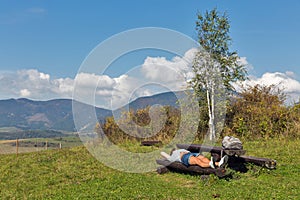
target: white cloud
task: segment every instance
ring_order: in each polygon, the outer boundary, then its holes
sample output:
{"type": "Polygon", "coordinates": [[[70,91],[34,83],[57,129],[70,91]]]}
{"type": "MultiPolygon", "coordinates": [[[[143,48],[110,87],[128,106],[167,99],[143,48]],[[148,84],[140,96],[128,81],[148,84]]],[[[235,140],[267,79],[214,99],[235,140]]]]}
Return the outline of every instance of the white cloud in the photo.
{"type": "Polygon", "coordinates": [[[118,82],[118,78],[112,78],[106,75],[99,75],[92,73],[81,73],[77,74],[74,81],[75,83],[74,87],[75,91],[75,97],[74,97],[76,100],[101,107],[111,109],[111,99],[114,91],[117,86],[118,82]]]}
{"type": "Polygon", "coordinates": [[[23,97],[28,97],[32,94],[31,93],[28,89],[24,89],[20,90],[20,96],[23,97]]]}
{"type": "MultiPolygon", "coordinates": [[[[127,104],[132,100],[136,98],[135,93],[136,89],[138,89],[141,85],[141,80],[140,80],[136,78],[125,74],[120,76],[121,77],[115,78],[116,84],[113,91],[112,96],[112,100],[111,104],[113,108],[115,108],[126,105],[127,104]]],[[[141,96],[140,94],[139,97],[141,96]]]]}
{"type": "Polygon", "coordinates": [[[107,89],[112,88],[113,88],[116,83],[117,82],[113,79],[106,75],[99,75],[87,73],[78,73],[76,77],[76,84],[77,84],[81,87],[93,87],[97,86],[97,88],[107,89]]]}
{"type": "Polygon", "coordinates": [[[268,86],[273,85],[277,86],[285,92],[288,96],[287,103],[292,103],[299,100],[300,98],[300,82],[295,79],[295,75],[292,71],[288,71],[284,73],[278,72],[268,72],[259,77],[250,76],[249,80],[247,80],[241,84],[246,85],[253,86],[257,84],[268,86]]]}
{"type": "Polygon", "coordinates": [[[40,99],[42,100],[54,98],[67,97],[71,98],[72,94],[72,90],[70,88],[73,84],[72,80],[68,78],[64,79],[57,79],[51,80],[50,75],[40,72],[35,69],[31,69],[27,70],[22,70],[15,72],[5,72],[1,74],[0,79],[0,85],[5,85],[8,87],[0,87],[0,96],[3,100],[3,98],[12,98],[25,97],[35,99],[40,99]]]}
{"type": "Polygon", "coordinates": [[[143,65],[135,71],[132,71],[115,78],[105,75],[100,75],[92,73],[78,73],[75,78],[60,78],[54,79],[48,74],[39,71],[35,69],[24,70],[8,73],[6,72],[0,73],[0,84],[9,86],[0,88],[0,98],[15,98],[24,97],[32,99],[44,100],[56,98],[72,98],[74,90],[76,95],[74,99],[91,104],[95,104],[100,107],[114,109],[124,105],[137,98],[143,96],[148,96],[166,91],[172,91],[184,89],[186,83],[185,78],[191,75],[190,64],[192,60],[195,49],[191,49],[181,58],[177,56],[170,60],[160,57],[155,58],[149,57],[145,60],[143,65]],[[156,88],[147,86],[148,83],[162,86],[156,88]]]}
{"type": "Polygon", "coordinates": [[[2,73],[0,76],[0,84],[9,86],[0,88],[0,98],[16,98],[23,97],[40,100],[46,100],[56,98],[72,98],[75,85],[76,90],[80,95],[77,100],[87,103],[94,104],[101,107],[107,108],[111,107],[112,94],[116,103],[115,106],[119,106],[128,102],[127,100],[137,84],[135,79],[126,75],[121,76],[116,78],[112,78],[106,75],[100,75],[85,73],[78,73],[75,79],[69,78],[65,78],[51,79],[50,75],[40,72],[35,69],[31,69],[27,70],[21,70],[16,72],[6,73],[2,73]]]}
{"type": "Polygon", "coordinates": [[[54,85],[54,89],[52,89],[56,92],[54,93],[70,94],[74,91],[73,90],[74,80],[70,78],[58,78],[60,79],[55,79],[52,81],[54,85]]]}
{"type": "Polygon", "coordinates": [[[166,85],[169,89],[174,90],[181,90],[186,88],[186,81],[192,78],[192,71],[191,66],[195,53],[198,50],[194,48],[186,52],[182,58],[177,56],[173,57],[172,60],[168,60],[164,57],[147,57],[143,64],[141,69],[142,73],[148,80],[161,83],[166,85]]]}
{"type": "Polygon", "coordinates": [[[244,67],[248,70],[246,71],[250,71],[254,70],[254,69],[253,65],[249,63],[246,57],[240,57],[238,60],[239,65],[241,65],[246,66],[244,67]]]}
{"type": "MultiPolygon", "coordinates": [[[[163,57],[147,57],[141,67],[131,73],[124,74],[118,77],[112,77],[105,75],[101,75],[90,73],[78,73],[75,78],[60,78],[54,79],[48,74],[39,71],[35,69],[23,70],[15,72],[0,72],[0,85],[8,87],[0,87],[0,99],[25,97],[30,99],[45,100],[57,98],[72,98],[75,89],[75,94],[81,94],[74,97],[77,100],[104,108],[115,109],[126,104],[135,99],[142,96],[148,96],[167,91],[178,91],[186,88],[186,81],[193,77],[193,73],[191,69],[191,64],[196,49],[191,49],[184,54],[183,58],[176,56],[170,60],[163,57]]],[[[260,77],[256,77],[250,76],[250,80],[245,81],[243,84],[253,85],[258,84],[270,85],[273,84],[279,84],[290,97],[290,102],[299,100],[300,92],[300,83],[295,78],[295,72],[289,71],[285,73],[276,72],[272,73],[268,72],[260,77]]],[[[245,57],[242,57],[240,61],[243,65],[251,66],[245,57]]]]}
{"type": "Polygon", "coordinates": [[[296,74],[294,72],[290,71],[286,71],[286,73],[285,71],[286,75],[292,78],[295,78],[296,76],[296,74]]]}
{"type": "MultiPolygon", "coordinates": [[[[142,69],[144,76],[150,80],[161,81],[170,85],[173,83],[179,83],[178,75],[184,74],[183,75],[187,81],[192,77],[193,77],[193,73],[191,69],[191,63],[194,57],[195,49],[191,49],[185,53],[184,58],[175,57],[171,60],[167,60],[166,58],[162,57],[153,58],[149,57],[144,62],[142,69]]],[[[268,72],[264,74],[260,77],[249,76],[249,79],[241,84],[252,86],[256,84],[267,85],[276,85],[284,91],[287,95],[287,103],[292,103],[300,100],[300,82],[296,78],[295,72],[289,71],[284,73],[278,72],[268,72]]],[[[249,63],[246,57],[240,57],[239,64],[244,65],[249,73],[254,70],[253,64],[249,63]]],[[[181,87],[180,84],[175,84],[172,89],[177,90],[184,89],[185,82],[181,82],[181,87]]]]}
{"type": "Polygon", "coordinates": [[[76,76],[75,81],[76,84],[75,87],[76,94],[75,99],[87,103],[94,104],[94,102],[97,106],[111,109],[115,109],[129,103],[136,88],[140,85],[139,83],[140,81],[134,77],[125,74],[115,78],[112,78],[106,75],[100,75],[85,73],[80,73],[76,76]]]}
{"type": "Polygon", "coordinates": [[[19,77],[25,80],[35,81],[42,82],[49,82],[50,78],[50,75],[49,74],[45,74],[37,71],[38,70],[32,69],[28,70],[21,70],[17,72],[19,77]]]}

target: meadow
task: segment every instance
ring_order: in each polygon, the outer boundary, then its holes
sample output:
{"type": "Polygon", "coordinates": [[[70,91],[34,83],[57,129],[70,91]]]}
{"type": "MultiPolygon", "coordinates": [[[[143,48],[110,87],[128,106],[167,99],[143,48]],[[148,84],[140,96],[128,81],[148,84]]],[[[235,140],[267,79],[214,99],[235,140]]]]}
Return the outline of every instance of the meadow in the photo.
{"type": "MultiPolygon", "coordinates": [[[[277,169],[271,170],[251,165],[247,166],[249,170],[247,173],[232,172],[232,178],[220,179],[213,175],[207,176],[196,176],[171,172],[159,175],[155,171],[142,174],[134,173],[126,173],[112,169],[104,165],[97,160],[87,151],[85,147],[81,146],[18,154],[5,154],[0,156],[0,199],[215,199],[300,199],[300,186],[299,182],[300,166],[300,139],[270,139],[267,140],[243,141],[244,147],[247,151],[247,155],[270,158],[277,160],[277,169]]],[[[142,147],[137,143],[131,143],[127,148],[138,150],[148,148],[150,152],[152,147],[142,147]]]]}
{"type": "Polygon", "coordinates": [[[0,154],[10,154],[25,153],[41,151],[46,150],[63,148],[79,146],[83,144],[78,136],[69,136],[69,137],[47,138],[33,138],[27,139],[9,140],[0,140],[0,154]]]}

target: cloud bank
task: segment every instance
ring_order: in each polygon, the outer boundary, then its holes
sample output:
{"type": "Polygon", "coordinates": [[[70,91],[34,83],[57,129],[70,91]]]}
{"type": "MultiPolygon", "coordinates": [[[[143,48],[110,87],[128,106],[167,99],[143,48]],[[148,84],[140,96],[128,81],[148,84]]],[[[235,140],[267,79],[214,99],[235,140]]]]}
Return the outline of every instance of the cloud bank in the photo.
{"type": "MultiPolygon", "coordinates": [[[[0,72],[0,99],[15,98],[28,98],[36,100],[45,100],[57,98],[73,98],[74,87],[81,95],[78,100],[98,106],[103,108],[114,109],[124,105],[137,98],[143,96],[148,96],[162,92],[184,90],[187,86],[186,81],[194,77],[190,66],[196,49],[191,49],[184,54],[183,58],[176,56],[169,60],[164,57],[147,57],[141,67],[137,69],[138,73],[130,73],[124,74],[118,77],[111,77],[107,75],[84,73],[79,73],[73,78],[53,78],[48,74],[41,72],[36,69],[22,70],[15,72],[0,72]],[[159,88],[144,86],[148,83],[154,83],[163,86],[159,88]],[[91,96],[91,93],[93,97],[92,101],[83,97],[91,96]]],[[[260,77],[250,76],[249,79],[241,84],[252,85],[258,84],[269,85],[279,85],[288,96],[288,102],[298,101],[300,96],[300,82],[297,80],[294,72],[289,71],[284,73],[280,72],[267,72],[260,77]]],[[[240,61],[243,64],[249,69],[254,68],[247,61],[246,57],[242,57],[240,61]]]]}

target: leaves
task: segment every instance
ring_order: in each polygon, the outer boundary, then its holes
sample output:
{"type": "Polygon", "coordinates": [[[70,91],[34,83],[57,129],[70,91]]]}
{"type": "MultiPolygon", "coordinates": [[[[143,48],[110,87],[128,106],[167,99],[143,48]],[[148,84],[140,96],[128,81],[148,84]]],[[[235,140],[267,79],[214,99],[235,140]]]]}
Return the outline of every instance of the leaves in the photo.
{"type": "Polygon", "coordinates": [[[151,116],[150,107],[146,107],[146,108],[135,111],[128,111],[123,113],[120,119],[116,120],[114,117],[110,117],[106,118],[105,122],[102,126],[96,123],[95,130],[99,135],[103,131],[106,136],[115,144],[122,143],[129,140],[134,141],[141,141],[146,139],[151,140],[159,140],[165,142],[167,142],[171,140],[177,132],[180,122],[180,112],[178,109],[168,106],[166,106],[161,109],[166,114],[166,118],[162,121],[158,121],[154,118],[161,116],[161,110],[152,110],[152,119],[151,116]]]}
{"type": "Polygon", "coordinates": [[[198,41],[202,49],[198,53],[195,58],[193,66],[194,71],[195,75],[193,80],[191,82],[194,90],[200,90],[198,81],[202,82],[202,86],[206,85],[207,80],[202,78],[205,74],[202,76],[197,76],[211,68],[217,67],[224,85],[229,91],[233,90],[231,83],[240,80],[245,80],[247,73],[245,67],[238,63],[239,58],[236,51],[231,52],[229,48],[231,44],[231,38],[229,34],[230,25],[228,17],[226,13],[220,14],[216,8],[211,11],[206,11],[204,15],[198,14],[198,19],[196,22],[196,29],[198,36],[198,41]],[[207,59],[206,63],[202,62],[198,62],[199,59],[207,59]],[[203,51],[210,55],[205,57],[203,51]]]}
{"type": "MultiPolygon", "coordinates": [[[[292,120],[295,115],[292,115],[291,108],[286,107],[284,104],[285,94],[279,89],[274,85],[268,86],[256,85],[252,87],[243,88],[243,91],[235,99],[228,110],[230,111],[227,115],[227,128],[231,129],[231,133],[233,133],[241,137],[250,138],[269,138],[286,136],[293,133],[288,130],[292,129],[296,123],[292,120]]],[[[297,124],[300,121],[298,119],[297,124]]]]}

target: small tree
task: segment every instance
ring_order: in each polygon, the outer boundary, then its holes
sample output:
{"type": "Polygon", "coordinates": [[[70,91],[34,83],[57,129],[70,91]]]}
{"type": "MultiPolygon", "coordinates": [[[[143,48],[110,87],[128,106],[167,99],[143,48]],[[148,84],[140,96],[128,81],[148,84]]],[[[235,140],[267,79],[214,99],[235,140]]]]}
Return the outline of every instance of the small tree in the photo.
{"type": "Polygon", "coordinates": [[[217,100],[216,98],[220,98],[224,97],[224,91],[228,93],[235,90],[234,89],[231,83],[240,80],[245,80],[246,76],[246,71],[244,66],[240,64],[237,52],[231,52],[229,48],[231,40],[229,33],[230,26],[228,17],[225,13],[221,15],[215,8],[211,12],[206,11],[205,15],[198,14],[198,19],[196,22],[196,29],[198,33],[198,41],[201,47],[194,57],[193,68],[194,76],[190,83],[196,94],[199,100],[199,106],[203,106],[204,99],[206,98],[206,104],[208,108],[209,122],[209,136],[210,140],[214,140],[216,137],[216,105],[225,103],[217,100]]]}

